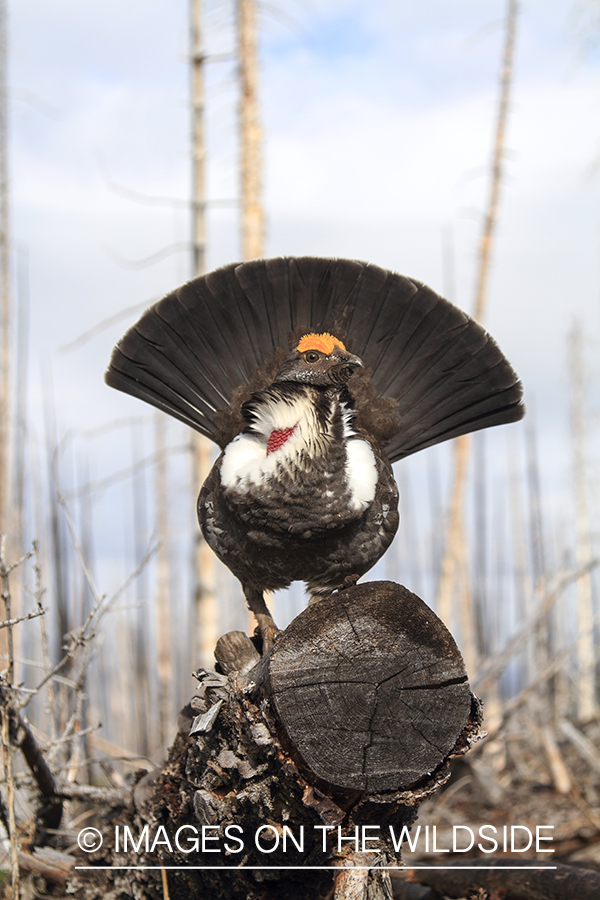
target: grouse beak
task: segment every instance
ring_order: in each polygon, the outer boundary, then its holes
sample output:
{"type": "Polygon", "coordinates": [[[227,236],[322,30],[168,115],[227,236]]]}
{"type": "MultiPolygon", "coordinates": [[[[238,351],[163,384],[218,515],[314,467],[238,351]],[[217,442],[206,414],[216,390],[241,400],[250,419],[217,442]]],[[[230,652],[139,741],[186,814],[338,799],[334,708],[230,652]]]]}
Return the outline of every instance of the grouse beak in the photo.
{"type": "Polygon", "coordinates": [[[346,358],[341,359],[334,364],[330,371],[330,377],[335,382],[346,382],[351,376],[357,368],[364,368],[364,364],[358,356],[347,354],[346,358]]]}

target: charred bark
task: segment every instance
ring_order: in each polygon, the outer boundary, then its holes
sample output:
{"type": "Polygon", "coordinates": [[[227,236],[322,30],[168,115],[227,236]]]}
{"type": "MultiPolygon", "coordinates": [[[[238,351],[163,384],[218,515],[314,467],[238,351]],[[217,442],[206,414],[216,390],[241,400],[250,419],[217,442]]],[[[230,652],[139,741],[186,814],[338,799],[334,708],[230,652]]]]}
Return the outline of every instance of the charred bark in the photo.
{"type": "Polygon", "coordinates": [[[287,900],[326,898],[391,898],[391,882],[385,867],[401,865],[401,835],[416,818],[419,803],[447,780],[449,758],[465,753],[481,724],[480,702],[471,694],[460,653],[445,626],[419,598],[394,583],[382,582],[349,587],[305,610],[279,638],[270,654],[260,659],[252,641],[237,631],[220,639],[215,652],[222,675],[199,670],[200,690],[183,717],[182,726],[163,771],[140,781],[134,792],[134,806],[104,828],[104,848],[82,859],[82,865],[112,867],[105,871],[79,871],[68,888],[77,898],[162,897],[166,887],[171,900],[198,896],[210,900],[263,900],[285,896],[287,900]],[[146,825],[148,840],[124,851],[123,838],[126,824],[137,841],[146,825]],[[117,866],[157,867],[121,870],[117,866]]]}
{"type": "Polygon", "coordinates": [[[414,873],[415,880],[442,892],[447,897],[456,898],[475,895],[488,897],[507,898],[511,900],[573,900],[577,898],[600,898],[600,873],[572,866],[548,864],[547,871],[531,869],[535,864],[535,860],[524,860],[505,857],[501,859],[465,859],[456,863],[456,872],[451,869],[414,873]],[[482,871],[464,871],[465,867],[480,867],[482,871]]]}

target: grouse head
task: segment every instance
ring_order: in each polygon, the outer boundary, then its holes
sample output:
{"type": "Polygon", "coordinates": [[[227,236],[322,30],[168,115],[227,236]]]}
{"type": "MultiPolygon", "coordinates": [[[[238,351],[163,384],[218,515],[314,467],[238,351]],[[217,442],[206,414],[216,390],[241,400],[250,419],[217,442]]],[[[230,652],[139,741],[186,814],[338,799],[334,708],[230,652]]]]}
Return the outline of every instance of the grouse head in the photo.
{"type": "Polygon", "coordinates": [[[319,387],[326,387],[345,384],[356,369],[365,366],[360,358],[348,352],[340,340],[328,333],[319,334],[310,333],[303,336],[296,347],[286,359],[275,377],[275,382],[298,382],[319,387]]]}

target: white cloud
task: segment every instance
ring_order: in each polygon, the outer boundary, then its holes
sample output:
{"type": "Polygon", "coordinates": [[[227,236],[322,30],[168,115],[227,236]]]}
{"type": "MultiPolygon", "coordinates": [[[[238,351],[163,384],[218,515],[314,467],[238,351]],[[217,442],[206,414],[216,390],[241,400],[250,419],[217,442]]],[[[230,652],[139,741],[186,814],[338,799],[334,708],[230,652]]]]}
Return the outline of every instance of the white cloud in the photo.
{"type": "MultiPolygon", "coordinates": [[[[306,11],[289,7],[301,24],[293,29],[276,28],[263,38],[262,95],[266,142],[266,197],[270,252],[332,254],[373,260],[443,288],[441,227],[453,225],[459,302],[470,307],[478,228],[469,211],[483,209],[495,114],[501,33],[484,34],[487,24],[503,17],[505,3],[375,0],[368,4],[327,0],[306,11]]],[[[106,190],[95,155],[102,152],[118,182],[151,195],[185,196],[189,184],[187,84],[187,2],[167,0],[85,3],[74,0],[20,0],[11,10],[13,83],[56,108],[56,116],[46,115],[22,100],[14,99],[11,166],[14,234],[31,249],[32,365],[111,313],[165,292],[188,277],[188,257],[181,253],[148,270],[122,271],[104,251],[107,244],[124,257],[140,258],[188,236],[185,212],[134,204],[106,190]]],[[[502,201],[490,292],[489,326],[525,380],[554,436],[565,411],[565,335],[575,312],[584,320],[590,342],[598,338],[598,180],[585,177],[600,148],[600,72],[592,59],[574,63],[572,37],[564,36],[571,0],[530,0],[522,9],[517,47],[515,96],[507,133],[511,155],[502,201]]],[[[55,385],[63,422],[88,427],[112,416],[146,413],[139,404],[106,389],[102,371],[125,324],[116,326],[77,353],[55,359],[55,385]]],[[[236,147],[232,130],[236,95],[218,87],[232,67],[214,65],[209,71],[208,133],[211,151],[209,181],[213,196],[231,196],[236,186],[236,147]]],[[[239,253],[235,211],[210,213],[210,259],[214,264],[232,261],[239,253]]],[[[221,53],[231,40],[231,24],[212,24],[207,37],[221,53]]],[[[39,390],[32,402],[35,417],[41,421],[39,390]]],[[[118,463],[108,452],[99,465],[118,463]]]]}

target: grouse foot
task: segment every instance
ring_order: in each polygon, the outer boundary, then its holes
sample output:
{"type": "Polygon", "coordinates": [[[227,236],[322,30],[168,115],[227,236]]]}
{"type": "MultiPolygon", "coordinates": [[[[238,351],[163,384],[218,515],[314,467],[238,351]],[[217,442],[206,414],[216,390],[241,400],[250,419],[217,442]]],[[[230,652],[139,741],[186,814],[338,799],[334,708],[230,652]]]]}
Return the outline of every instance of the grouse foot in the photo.
{"type": "Polygon", "coordinates": [[[273,646],[277,637],[282,632],[278,628],[271,615],[266,604],[262,590],[253,586],[245,585],[243,587],[247,603],[249,608],[256,618],[263,644],[262,649],[263,656],[269,653],[273,646]]]}

